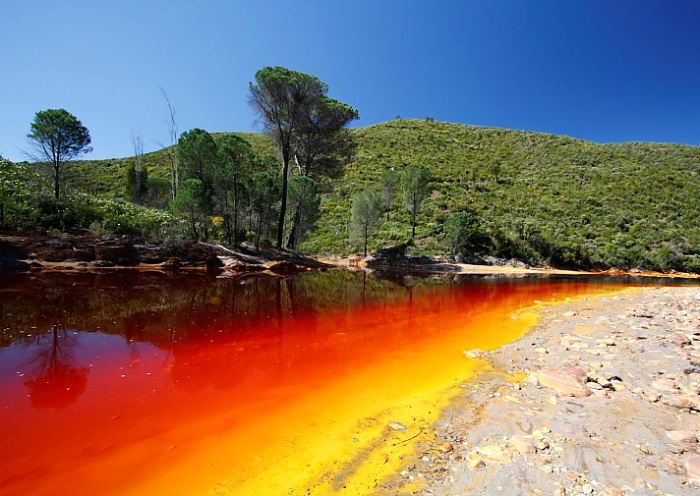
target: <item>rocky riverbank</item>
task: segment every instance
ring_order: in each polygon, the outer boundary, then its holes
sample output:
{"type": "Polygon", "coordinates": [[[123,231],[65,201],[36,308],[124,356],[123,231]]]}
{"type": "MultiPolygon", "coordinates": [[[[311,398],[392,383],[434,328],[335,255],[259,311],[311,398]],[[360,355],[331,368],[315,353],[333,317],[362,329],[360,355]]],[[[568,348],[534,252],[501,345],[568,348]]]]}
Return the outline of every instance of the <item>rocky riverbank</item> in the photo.
{"type": "Polygon", "coordinates": [[[423,277],[440,277],[482,275],[511,276],[563,275],[561,276],[581,275],[629,276],[640,277],[671,277],[681,279],[700,279],[700,274],[671,271],[667,273],[640,269],[625,270],[614,268],[603,270],[574,270],[557,268],[549,266],[531,266],[520,260],[514,259],[501,259],[493,257],[483,257],[439,256],[435,257],[415,256],[407,256],[393,247],[376,252],[364,258],[359,256],[337,257],[330,257],[326,261],[334,265],[352,270],[363,270],[378,274],[387,273],[423,277]]]}
{"type": "Polygon", "coordinates": [[[152,244],[145,240],[129,236],[103,237],[87,232],[51,236],[35,233],[15,233],[0,236],[0,272],[44,272],[48,271],[99,272],[124,269],[169,271],[180,270],[216,271],[234,276],[256,273],[277,276],[288,276],[311,269],[324,269],[332,266],[287,250],[263,249],[257,250],[245,245],[233,250],[214,244],[186,241],[168,244],[152,244]]]}
{"type": "Polygon", "coordinates": [[[468,356],[478,356],[490,363],[485,372],[464,386],[464,393],[446,410],[430,436],[425,435],[416,440],[417,456],[392,480],[379,487],[378,494],[455,495],[459,494],[550,495],[697,495],[700,491],[700,286],[631,290],[610,296],[568,302],[559,306],[542,308],[538,325],[522,339],[490,353],[467,349],[468,356]]]}
{"type": "Polygon", "coordinates": [[[603,272],[590,272],[541,267],[531,267],[518,260],[473,257],[456,262],[453,257],[409,257],[397,252],[397,247],[381,250],[368,257],[350,256],[346,257],[332,256],[322,257],[306,256],[289,250],[269,248],[255,248],[245,242],[233,250],[217,244],[186,241],[156,244],[131,236],[100,236],[87,230],[53,236],[34,232],[7,233],[0,235],[0,272],[109,272],[113,270],[132,269],[144,271],[212,271],[235,277],[257,274],[279,277],[291,276],[307,270],[322,270],[333,268],[368,271],[377,275],[389,274],[402,276],[437,277],[496,275],[500,276],[565,275],[625,275],[700,279],[700,274],[665,274],[639,270],[623,271],[614,269],[603,272]]]}

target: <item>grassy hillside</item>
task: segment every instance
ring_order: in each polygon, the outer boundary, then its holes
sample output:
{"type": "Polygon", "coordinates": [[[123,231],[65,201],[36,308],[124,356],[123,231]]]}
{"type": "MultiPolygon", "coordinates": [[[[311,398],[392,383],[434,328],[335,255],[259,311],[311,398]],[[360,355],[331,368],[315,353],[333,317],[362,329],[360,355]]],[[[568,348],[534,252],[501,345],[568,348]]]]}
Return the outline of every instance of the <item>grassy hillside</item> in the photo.
{"type": "MultiPolygon", "coordinates": [[[[355,159],[347,169],[343,179],[327,184],[317,231],[301,247],[307,251],[345,253],[352,250],[348,243],[348,226],[352,196],[366,187],[377,187],[382,172],[391,166],[400,172],[407,164],[424,164],[433,173],[433,188],[420,215],[414,252],[431,254],[444,253],[442,223],[451,213],[470,208],[478,214],[481,234],[473,241],[472,252],[550,263],[561,266],[598,266],[643,267],[700,271],[700,147],[647,143],[632,143],[600,145],[563,136],[415,120],[398,120],[353,130],[358,146],[355,159]]],[[[88,191],[111,197],[123,195],[127,167],[133,159],[127,158],[102,161],[83,161],[74,169],[74,184],[88,191]]],[[[410,221],[399,194],[389,218],[371,242],[374,249],[404,243],[410,239],[410,221]]],[[[144,155],[151,177],[167,178],[167,159],[163,150],[144,155]]],[[[261,155],[274,151],[265,135],[241,132],[261,155]]]]}
{"type": "MultiPolygon", "coordinates": [[[[700,210],[697,205],[700,191],[700,147],[639,143],[600,145],[565,137],[536,133],[414,120],[397,120],[357,130],[358,152],[344,179],[325,201],[319,232],[305,246],[312,250],[342,250],[345,245],[350,200],[353,194],[376,183],[384,170],[392,166],[399,171],[411,163],[423,164],[432,170],[434,191],[425,203],[418,230],[418,251],[440,252],[441,223],[451,213],[467,208],[475,209],[480,219],[483,237],[475,251],[549,262],[565,266],[613,265],[626,267],[653,266],[667,270],[680,267],[700,269],[700,210]]],[[[391,220],[385,223],[374,240],[374,248],[407,241],[409,236],[409,218],[398,197],[391,220]]]]}
{"type": "MultiPolygon", "coordinates": [[[[77,161],[70,167],[66,168],[66,181],[70,186],[89,193],[110,198],[123,198],[126,192],[127,170],[134,162],[134,157],[100,160],[85,160],[77,161]]],[[[149,177],[165,180],[170,180],[168,151],[163,149],[157,151],[146,153],[142,156],[143,163],[148,169],[149,177]]],[[[246,139],[260,156],[275,153],[274,145],[264,134],[256,133],[234,133],[246,139]]],[[[221,133],[213,133],[214,136],[221,133]]]]}

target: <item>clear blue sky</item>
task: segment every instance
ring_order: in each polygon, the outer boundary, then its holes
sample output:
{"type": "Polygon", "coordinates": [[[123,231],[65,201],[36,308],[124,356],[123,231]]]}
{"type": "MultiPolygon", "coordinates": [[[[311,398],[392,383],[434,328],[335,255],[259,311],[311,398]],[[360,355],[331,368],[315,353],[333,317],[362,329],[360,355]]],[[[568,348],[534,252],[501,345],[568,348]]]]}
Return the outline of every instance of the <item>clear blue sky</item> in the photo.
{"type": "Polygon", "coordinates": [[[596,142],[649,141],[700,144],[700,2],[692,0],[526,0],[318,0],[163,1],[101,0],[71,1],[0,0],[0,154],[13,160],[24,160],[30,123],[38,110],[64,108],[79,118],[92,134],[95,159],[132,155],[131,132],[140,132],[148,152],[168,142],[167,107],[158,87],[163,87],[174,105],[180,132],[197,127],[211,131],[257,131],[254,115],[247,102],[249,84],[258,69],[273,64],[316,75],[330,86],[330,95],[358,108],[361,117],[356,126],[369,126],[399,116],[563,134],[596,142]]]}

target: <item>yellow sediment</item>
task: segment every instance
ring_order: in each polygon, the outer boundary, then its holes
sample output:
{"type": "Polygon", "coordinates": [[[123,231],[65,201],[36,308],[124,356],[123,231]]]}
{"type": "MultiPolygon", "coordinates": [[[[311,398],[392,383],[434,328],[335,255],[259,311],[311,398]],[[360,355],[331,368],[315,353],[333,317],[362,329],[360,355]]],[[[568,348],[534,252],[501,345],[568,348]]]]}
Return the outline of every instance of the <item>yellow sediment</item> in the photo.
{"type": "Polygon", "coordinates": [[[278,442],[271,440],[269,445],[246,447],[250,459],[249,470],[219,482],[209,494],[247,495],[252,494],[309,494],[313,495],[342,494],[362,495],[374,493],[383,479],[398,472],[408,456],[413,454],[415,441],[430,434],[430,426],[439,418],[441,411],[453,397],[461,392],[459,386],[487,366],[484,360],[466,358],[460,350],[473,348],[492,349],[518,338],[537,321],[536,312],[520,313],[517,317],[486,315],[471,322],[470,327],[483,329],[479,335],[457,328],[451,330],[402,363],[390,360],[360,371],[342,383],[317,392],[313,399],[296,405],[288,410],[282,422],[260,428],[268,430],[278,442]],[[393,422],[406,426],[406,431],[392,429],[393,422]],[[366,384],[374,384],[368,392],[366,384]]]}
{"type": "MultiPolygon", "coordinates": [[[[456,396],[465,392],[459,386],[490,366],[486,360],[465,357],[463,350],[474,349],[491,350],[518,339],[536,324],[543,307],[562,302],[563,301],[536,301],[532,306],[514,312],[514,308],[493,308],[471,318],[464,324],[442,320],[433,323],[443,327],[438,337],[422,342],[420,349],[387,356],[338,381],[327,384],[318,383],[312,395],[304,395],[281,406],[284,415],[261,415],[254,425],[225,432],[202,443],[197,449],[208,454],[207,460],[215,459],[218,469],[186,461],[188,479],[193,482],[191,494],[224,495],[246,495],[257,494],[324,495],[345,494],[358,496],[375,494],[383,481],[397,474],[414,453],[416,441],[430,439],[432,424],[438,420],[444,407],[456,396]],[[206,492],[193,491],[208,479],[206,492]],[[407,430],[396,430],[399,424],[407,430]]],[[[173,467],[171,474],[165,473],[150,481],[154,490],[179,479],[178,487],[185,487],[178,467],[173,467]]],[[[595,294],[611,294],[617,290],[599,290],[595,294]]],[[[140,484],[139,492],[149,488],[140,484]]],[[[429,325],[427,318],[421,325],[429,325]]]]}

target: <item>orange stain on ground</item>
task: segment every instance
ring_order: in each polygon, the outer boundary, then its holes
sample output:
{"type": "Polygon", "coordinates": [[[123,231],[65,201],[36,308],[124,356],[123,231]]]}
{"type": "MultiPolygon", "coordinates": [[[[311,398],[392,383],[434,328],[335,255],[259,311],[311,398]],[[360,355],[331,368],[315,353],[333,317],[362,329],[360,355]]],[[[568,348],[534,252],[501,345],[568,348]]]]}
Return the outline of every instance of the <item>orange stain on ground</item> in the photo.
{"type": "Polygon", "coordinates": [[[216,332],[198,333],[191,323],[174,330],[171,343],[138,342],[99,332],[51,330],[32,346],[16,344],[0,354],[0,393],[0,492],[4,495],[70,495],[321,494],[369,494],[385,476],[396,472],[412,448],[412,437],[425,435],[445,404],[463,389],[458,387],[485,366],[485,362],[464,357],[463,349],[492,349],[518,338],[536,321],[535,313],[519,312],[535,303],[612,291],[610,286],[552,282],[536,284],[484,284],[422,287],[407,290],[404,297],[339,308],[264,316],[240,326],[234,322],[216,332]],[[189,336],[178,341],[178,332],[189,336]]]}

